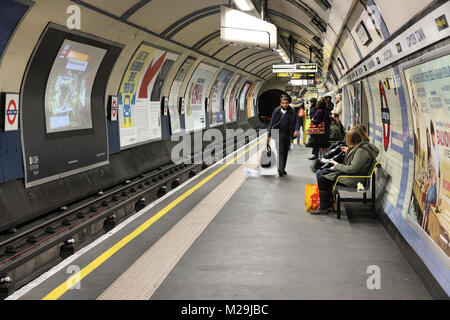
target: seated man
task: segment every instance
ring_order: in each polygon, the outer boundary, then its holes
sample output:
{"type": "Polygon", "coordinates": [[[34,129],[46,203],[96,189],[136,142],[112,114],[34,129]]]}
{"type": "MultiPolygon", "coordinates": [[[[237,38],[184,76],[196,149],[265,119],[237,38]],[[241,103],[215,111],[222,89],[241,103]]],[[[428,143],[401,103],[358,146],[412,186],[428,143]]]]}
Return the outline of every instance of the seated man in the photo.
{"type": "MultiPolygon", "coordinates": [[[[340,164],[333,162],[332,172],[327,174],[323,175],[321,171],[317,171],[317,179],[319,188],[320,206],[317,210],[311,211],[311,215],[324,215],[333,210],[332,205],[332,190],[338,177],[343,175],[348,176],[368,176],[370,170],[374,159],[376,159],[379,153],[378,148],[369,142],[369,138],[366,132],[362,126],[357,126],[348,132],[346,136],[346,142],[348,147],[342,147],[342,150],[346,152],[344,163],[340,164]]],[[[339,179],[339,185],[343,185],[356,188],[358,182],[364,182],[365,179],[347,178],[339,179]]]]}

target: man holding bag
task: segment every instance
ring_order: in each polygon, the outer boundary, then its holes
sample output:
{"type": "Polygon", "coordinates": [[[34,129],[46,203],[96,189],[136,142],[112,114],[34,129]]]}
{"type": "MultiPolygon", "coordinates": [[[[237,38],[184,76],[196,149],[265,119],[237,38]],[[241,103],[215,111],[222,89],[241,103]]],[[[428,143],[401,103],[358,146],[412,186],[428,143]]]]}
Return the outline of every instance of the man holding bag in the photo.
{"type": "Polygon", "coordinates": [[[272,134],[272,129],[279,130],[278,139],[275,138],[278,152],[278,172],[280,177],[286,176],[287,172],[285,171],[291,140],[296,138],[298,135],[300,127],[300,120],[297,113],[295,111],[289,104],[289,99],[286,95],[282,95],[280,99],[282,104],[274,110],[268,130],[268,136],[267,140],[269,144],[272,134]]]}

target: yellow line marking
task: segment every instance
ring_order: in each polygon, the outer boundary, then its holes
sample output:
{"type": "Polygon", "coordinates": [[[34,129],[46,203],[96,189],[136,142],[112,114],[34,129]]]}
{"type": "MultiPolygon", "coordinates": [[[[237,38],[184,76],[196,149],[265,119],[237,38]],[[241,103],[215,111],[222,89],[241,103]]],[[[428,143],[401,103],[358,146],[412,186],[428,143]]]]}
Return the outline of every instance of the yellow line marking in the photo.
{"type": "Polygon", "coordinates": [[[132,232],[103,253],[80,271],[73,275],[47,295],[41,300],[57,300],[73,286],[84,278],[101,265],[127,244],[137,237],[181,202],[197,190],[238,159],[245,155],[252,149],[266,140],[264,138],[253,145],[232,160],[226,163],[221,167],[187,191],[153,216],[146,221],[132,232]]]}

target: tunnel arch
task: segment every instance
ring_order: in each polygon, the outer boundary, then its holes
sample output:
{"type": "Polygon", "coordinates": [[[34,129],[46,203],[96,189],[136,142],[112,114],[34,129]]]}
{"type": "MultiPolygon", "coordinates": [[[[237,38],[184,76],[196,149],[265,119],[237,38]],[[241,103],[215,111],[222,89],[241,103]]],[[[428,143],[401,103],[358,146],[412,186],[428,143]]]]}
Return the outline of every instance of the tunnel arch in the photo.
{"type": "Polygon", "coordinates": [[[291,104],[292,100],[291,96],[284,91],[279,89],[271,89],[264,92],[260,95],[258,99],[259,111],[259,117],[262,122],[266,122],[270,121],[273,111],[280,103],[280,96],[283,94],[287,95],[291,104]]]}

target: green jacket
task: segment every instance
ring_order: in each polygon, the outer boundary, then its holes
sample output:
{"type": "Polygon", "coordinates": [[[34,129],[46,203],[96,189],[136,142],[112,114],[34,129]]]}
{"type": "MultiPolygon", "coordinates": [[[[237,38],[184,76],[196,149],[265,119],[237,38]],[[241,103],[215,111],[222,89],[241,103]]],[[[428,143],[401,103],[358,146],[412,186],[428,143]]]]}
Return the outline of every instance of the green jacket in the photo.
{"type": "MultiPolygon", "coordinates": [[[[330,173],[324,176],[327,180],[335,181],[340,176],[367,176],[372,172],[369,172],[373,163],[373,160],[377,158],[379,151],[377,147],[372,144],[367,142],[363,142],[347,154],[343,164],[336,165],[335,172],[330,173]]],[[[365,178],[358,179],[354,178],[343,178],[339,179],[339,183],[343,184],[349,187],[357,187],[358,182],[365,183],[365,178]]]]}
{"type": "Polygon", "coordinates": [[[343,139],[342,134],[341,136],[341,132],[339,128],[339,127],[334,124],[331,124],[330,127],[330,135],[329,140],[332,141],[342,141],[343,139]]]}

